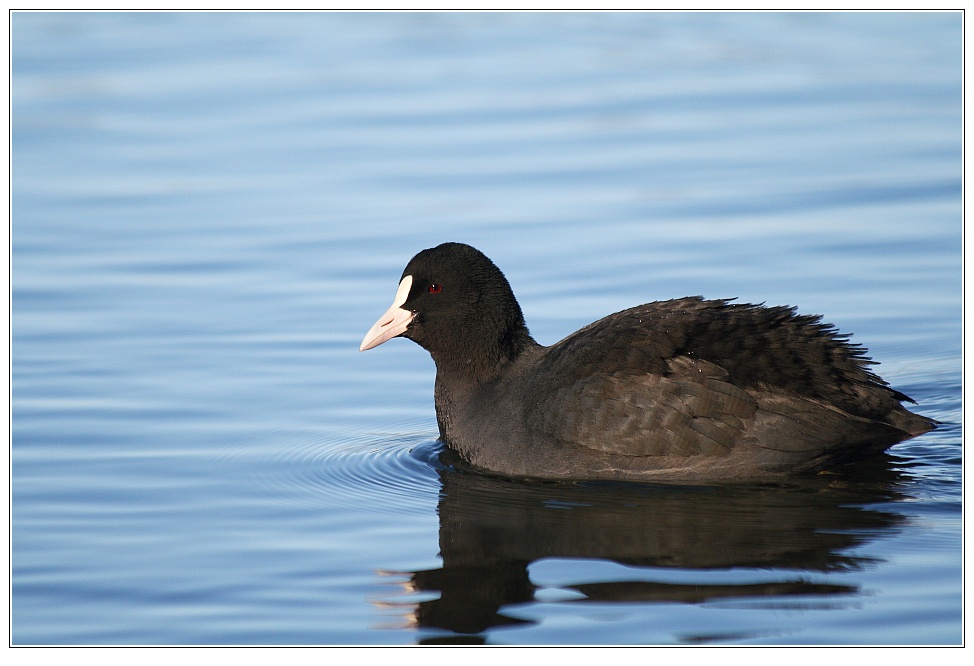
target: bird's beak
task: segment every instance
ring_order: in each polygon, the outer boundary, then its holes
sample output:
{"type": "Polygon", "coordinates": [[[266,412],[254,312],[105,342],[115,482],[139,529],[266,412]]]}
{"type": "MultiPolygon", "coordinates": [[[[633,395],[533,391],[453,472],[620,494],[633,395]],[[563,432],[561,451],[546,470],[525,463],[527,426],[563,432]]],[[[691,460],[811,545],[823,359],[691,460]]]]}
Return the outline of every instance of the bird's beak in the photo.
{"type": "Polygon", "coordinates": [[[412,283],[412,275],[406,275],[401,281],[394,300],[390,307],[375,323],[366,334],[360,346],[360,351],[365,351],[375,347],[394,337],[404,333],[416,314],[412,311],[406,310],[401,307],[405,302],[409,294],[412,283]]]}

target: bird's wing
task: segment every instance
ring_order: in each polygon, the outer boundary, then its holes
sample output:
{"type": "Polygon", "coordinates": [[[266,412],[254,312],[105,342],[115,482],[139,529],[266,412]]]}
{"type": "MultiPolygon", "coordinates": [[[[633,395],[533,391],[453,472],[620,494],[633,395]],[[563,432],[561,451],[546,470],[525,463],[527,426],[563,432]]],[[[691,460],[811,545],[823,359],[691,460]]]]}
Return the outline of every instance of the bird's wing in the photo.
{"type": "Polygon", "coordinates": [[[740,439],[758,409],[755,399],[745,391],[727,382],[725,371],[711,363],[682,356],[661,360],[667,370],[637,373],[623,372],[589,375],[547,391],[527,417],[529,428],[566,445],[578,445],[606,453],[636,456],[654,456],[723,455],[730,451],[740,439]]]}
{"type": "Polygon", "coordinates": [[[568,446],[578,446],[604,453],[637,456],[722,456],[743,443],[781,459],[806,457],[885,434],[868,415],[857,415],[846,407],[876,395],[884,402],[894,403],[896,396],[873,380],[859,351],[834,335],[814,318],[795,316],[790,308],[760,308],[692,298],[644,305],[617,313],[580,330],[547,350],[540,365],[526,419],[528,429],[568,446]]]}

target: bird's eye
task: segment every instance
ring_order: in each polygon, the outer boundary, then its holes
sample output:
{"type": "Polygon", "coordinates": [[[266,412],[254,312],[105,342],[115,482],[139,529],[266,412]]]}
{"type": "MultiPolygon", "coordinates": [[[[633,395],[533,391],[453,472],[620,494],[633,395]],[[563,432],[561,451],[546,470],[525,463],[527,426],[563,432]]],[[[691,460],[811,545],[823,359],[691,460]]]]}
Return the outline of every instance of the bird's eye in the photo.
{"type": "Polygon", "coordinates": [[[433,294],[440,293],[443,287],[439,284],[434,283],[429,285],[428,292],[433,294]]]}

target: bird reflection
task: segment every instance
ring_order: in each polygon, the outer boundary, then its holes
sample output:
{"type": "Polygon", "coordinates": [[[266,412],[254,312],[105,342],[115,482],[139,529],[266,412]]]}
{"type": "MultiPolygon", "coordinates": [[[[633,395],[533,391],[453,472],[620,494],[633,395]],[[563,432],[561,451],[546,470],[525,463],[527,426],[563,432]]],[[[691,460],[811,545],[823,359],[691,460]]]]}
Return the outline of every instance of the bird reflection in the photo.
{"type": "Polygon", "coordinates": [[[626,580],[577,581],[562,588],[574,602],[672,602],[692,604],[731,598],[766,598],[779,603],[786,599],[827,601],[853,598],[860,593],[857,586],[812,582],[807,574],[860,569],[874,562],[850,551],[898,528],[904,518],[870,506],[897,498],[897,477],[887,456],[838,474],[778,484],[690,487],[609,483],[544,483],[497,478],[470,471],[444,449],[439,472],[442,489],[439,505],[441,568],[401,574],[406,591],[423,599],[389,604],[410,627],[437,630],[425,643],[483,642],[486,630],[531,622],[505,613],[512,605],[536,602],[539,588],[531,579],[528,565],[545,558],[601,559],[630,567],[626,580]],[[701,584],[699,571],[754,569],[756,581],[701,584]],[[672,571],[662,580],[651,580],[659,569],[686,571],[686,583],[675,582],[672,571]],[[637,580],[632,580],[632,567],[640,568],[637,580]]]}

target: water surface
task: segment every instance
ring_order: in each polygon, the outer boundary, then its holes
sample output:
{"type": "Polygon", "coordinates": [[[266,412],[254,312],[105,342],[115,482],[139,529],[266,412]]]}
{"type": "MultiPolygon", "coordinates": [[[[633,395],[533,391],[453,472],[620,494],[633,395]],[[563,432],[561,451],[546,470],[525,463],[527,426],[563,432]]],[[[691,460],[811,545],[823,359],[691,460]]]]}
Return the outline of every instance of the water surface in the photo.
{"type": "Polygon", "coordinates": [[[509,644],[958,644],[961,634],[961,14],[218,14],[14,13],[12,20],[12,641],[17,644],[395,644],[461,642],[509,644]],[[824,316],[870,349],[882,376],[943,426],[862,467],[795,483],[696,487],[528,483],[472,474],[457,467],[436,439],[432,361],[419,347],[399,339],[360,355],[357,343],[392,299],[402,267],[416,251],[448,240],[473,243],[506,270],[535,338],[548,345],[601,316],[638,303],[693,294],[789,305],[824,316]]]}

